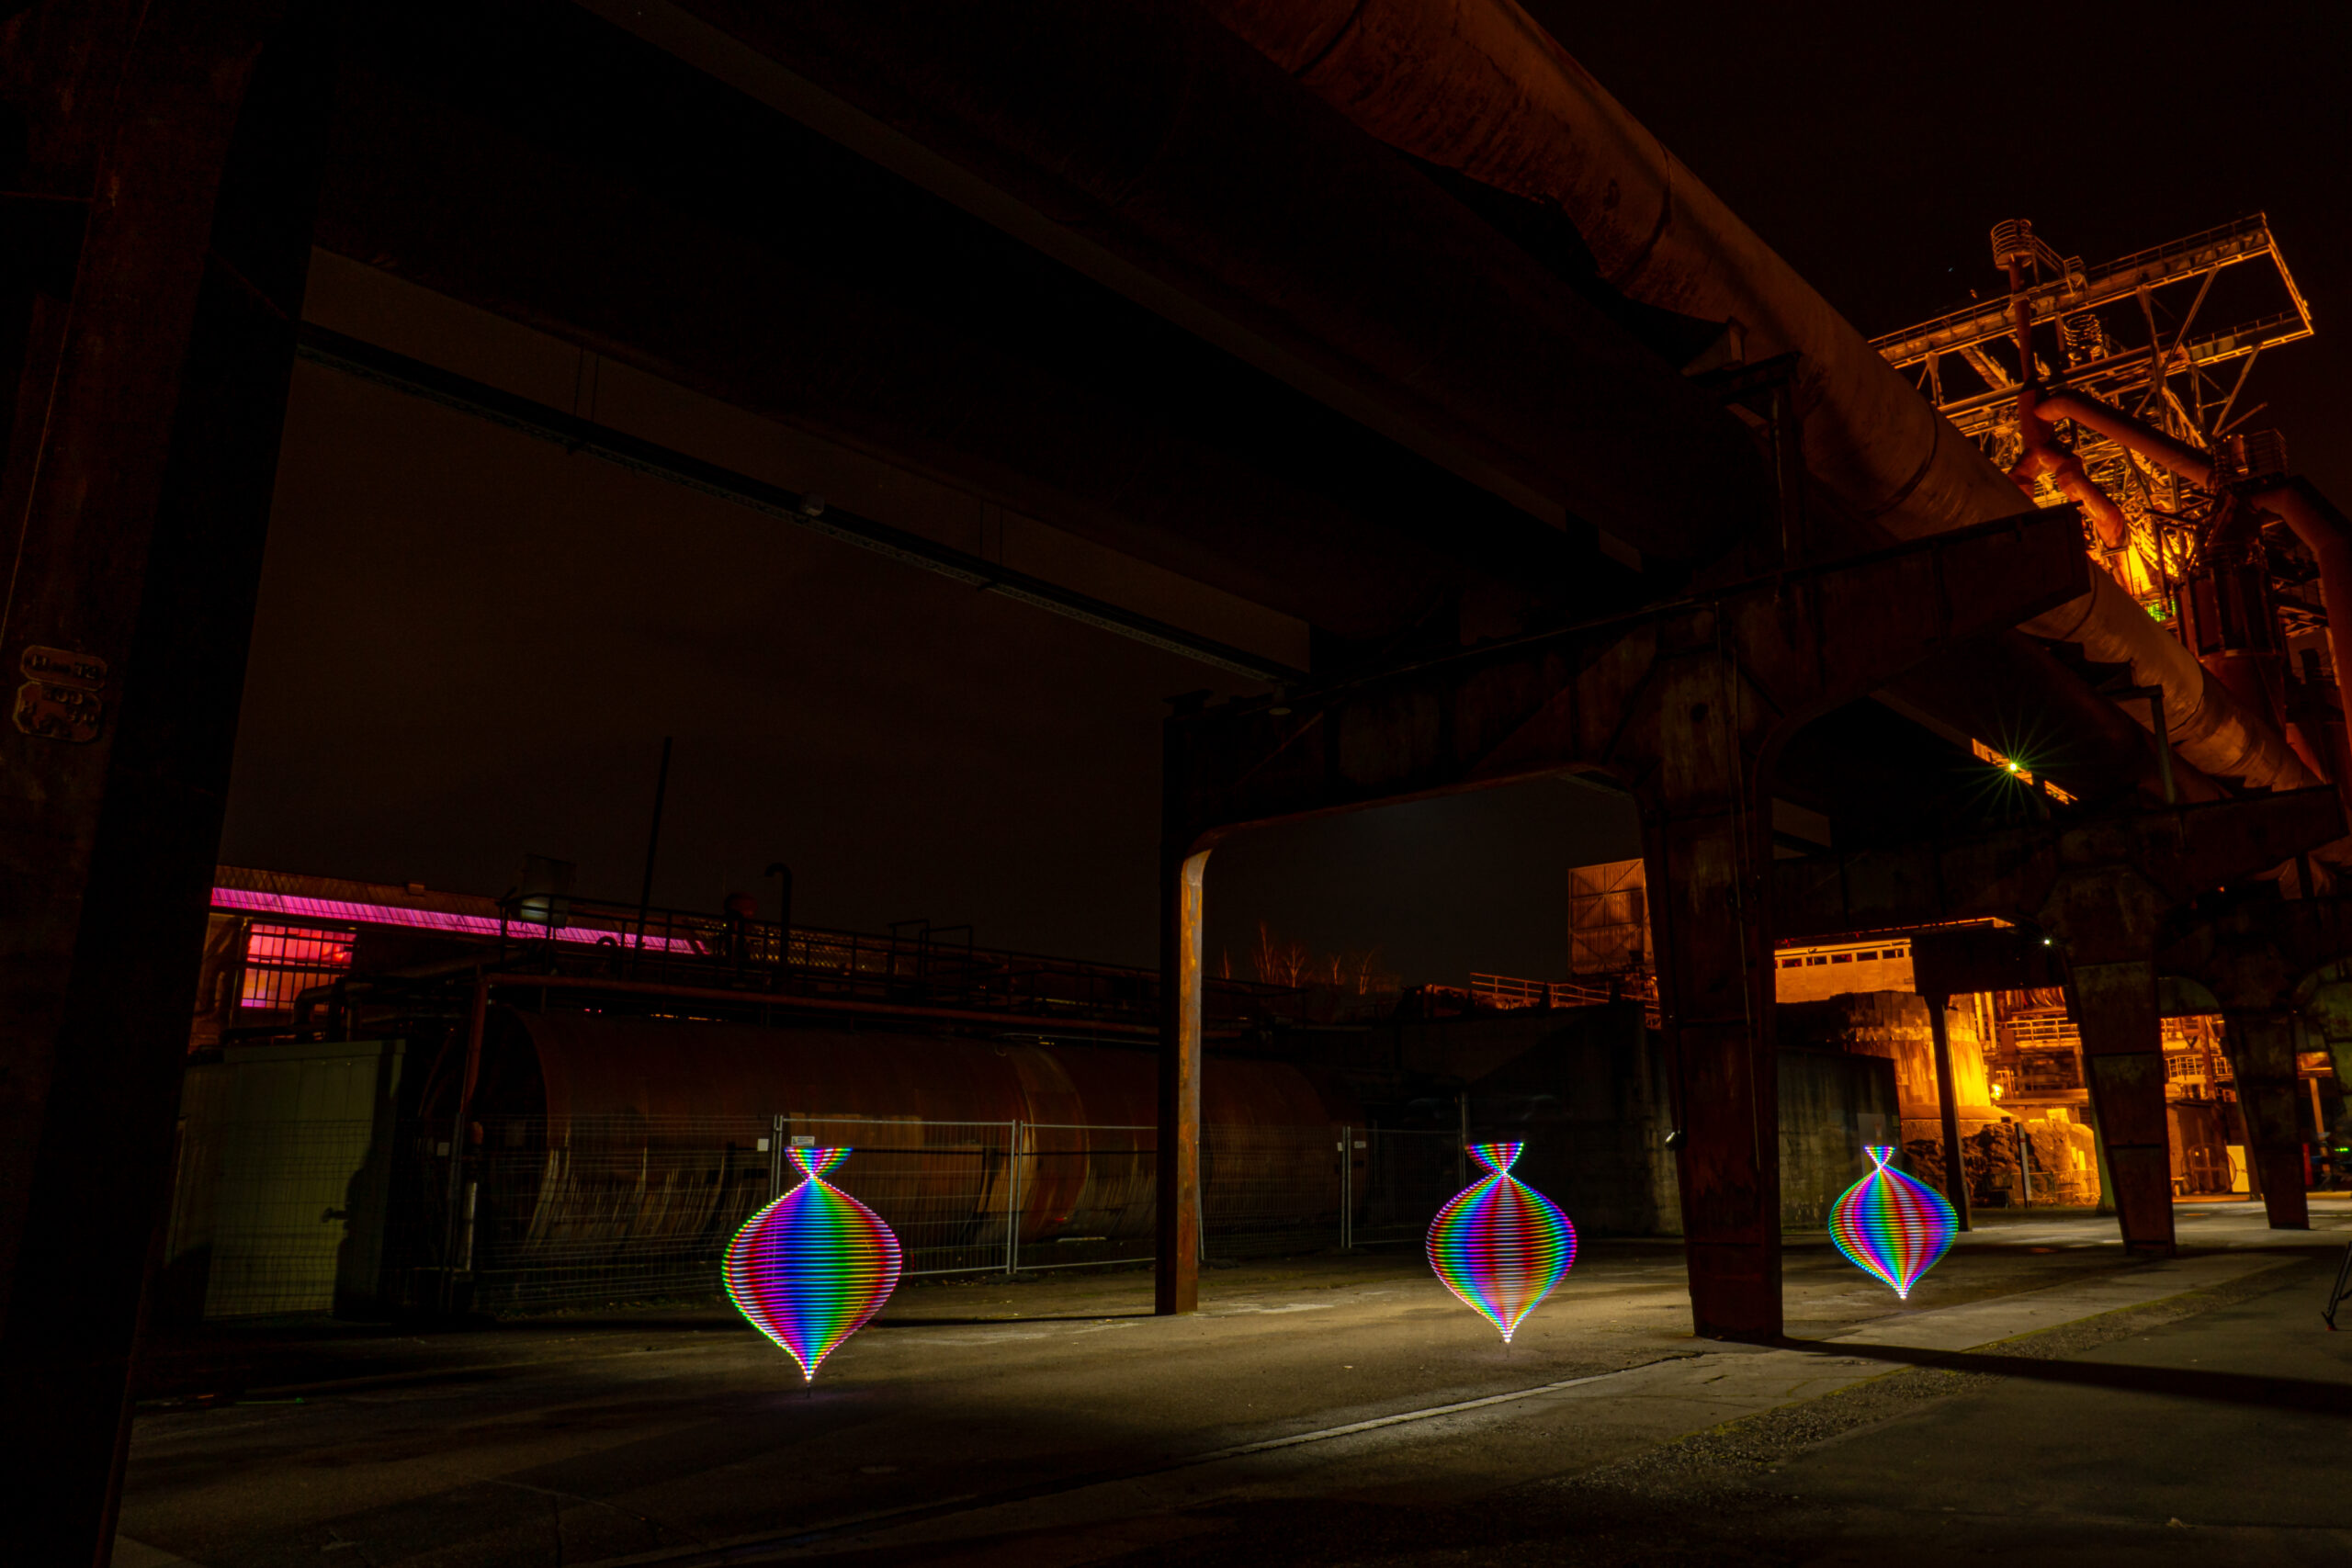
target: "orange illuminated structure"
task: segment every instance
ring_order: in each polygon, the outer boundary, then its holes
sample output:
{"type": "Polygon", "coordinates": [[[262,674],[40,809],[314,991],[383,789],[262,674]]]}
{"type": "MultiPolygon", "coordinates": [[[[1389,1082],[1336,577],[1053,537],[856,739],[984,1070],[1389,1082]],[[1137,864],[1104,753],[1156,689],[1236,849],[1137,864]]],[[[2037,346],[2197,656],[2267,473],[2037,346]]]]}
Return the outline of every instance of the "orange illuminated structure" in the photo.
{"type": "MultiPolygon", "coordinates": [[[[2150,615],[2184,643],[2237,703],[2282,731],[2310,776],[2343,780],[2346,751],[2334,668],[2346,661],[2328,633],[2327,593],[2352,597],[2352,543],[2341,514],[2290,474],[2279,433],[2250,427],[2267,404],[2249,393],[2251,372],[2265,352],[2313,335],[2312,316],[2261,213],[2097,265],[2059,254],[2019,219],[1993,228],[1992,256],[2007,286],[1947,315],[1875,339],[1871,344],[2040,505],[2076,504],[2084,514],[2088,552],[2150,615]]],[[[2030,780],[2026,767],[1977,742],[1977,755],[2030,780]]],[[[2177,727],[2184,715],[2150,716],[2177,727]]]]}

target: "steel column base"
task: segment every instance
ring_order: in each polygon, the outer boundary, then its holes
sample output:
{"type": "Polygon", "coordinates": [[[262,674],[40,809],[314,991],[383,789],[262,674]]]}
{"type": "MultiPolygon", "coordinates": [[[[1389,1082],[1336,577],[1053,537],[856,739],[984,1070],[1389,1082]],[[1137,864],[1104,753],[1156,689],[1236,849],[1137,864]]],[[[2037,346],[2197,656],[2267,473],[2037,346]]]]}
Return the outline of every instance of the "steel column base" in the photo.
{"type": "Polygon", "coordinates": [[[2281,1009],[2233,1010],[2225,1014],[2223,1039],[2236,1081],[2249,1142],[2248,1156],[2271,1229],[2309,1230],[2309,1206],[2304,1183],[2301,1131],[2301,1107],[2298,1093],[2292,1017],[2281,1009]]]}

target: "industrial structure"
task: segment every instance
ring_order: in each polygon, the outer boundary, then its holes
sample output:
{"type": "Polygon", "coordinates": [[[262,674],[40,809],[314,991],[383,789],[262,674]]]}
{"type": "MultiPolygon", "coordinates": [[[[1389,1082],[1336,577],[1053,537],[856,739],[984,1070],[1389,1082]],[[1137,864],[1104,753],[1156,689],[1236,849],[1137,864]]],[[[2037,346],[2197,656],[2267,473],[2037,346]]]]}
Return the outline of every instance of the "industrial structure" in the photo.
{"type": "MultiPolygon", "coordinates": [[[[0,879],[16,891],[0,962],[0,1419],[44,1436],[7,1475],[27,1557],[88,1560],[109,1535],[129,1370],[175,1164],[174,1130],[289,373],[298,355],[1261,682],[1247,697],[1181,700],[1164,728],[1161,971],[1151,987],[1153,1216],[1159,1310],[1196,1308],[1208,1046],[1222,1021],[1201,951],[1207,864],[1219,843],[1260,825],[1574,772],[1627,792],[1638,807],[1668,1149],[1699,1334],[1770,1339],[1781,1331],[1783,1057],[1775,1018],[1784,943],[1904,944],[1938,1044],[1947,1160],[1961,1158],[1945,1024],[1955,995],[2062,996],[2123,1243],[2155,1255],[2174,1246],[2165,1015],[2214,1015],[2272,1224],[2303,1225],[2299,1043],[2347,1039],[2344,670],[2352,626],[2352,546],[2343,516],[2245,430],[2240,369],[2312,324],[2259,220],[2092,270],[2007,223],[1996,234],[2007,299],[1874,344],[1841,318],[1510,0],[1176,0],[1136,6],[737,5],[733,0],[88,6],[51,0],[0,23],[10,254],[0,392],[14,568],[0,647],[21,680],[0,735],[0,879]],[[368,340],[365,319],[305,321],[306,281],[323,266],[400,281],[1001,508],[1297,625],[1296,652],[1238,647],[1184,614],[962,553],[920,515],[870,517],[368,340]],[[2290,306],[2222,310],[2254,259],[2273,265],[2290,306]]],[[[457,1183],[494,1050],[478,1028],[442,1094],[457,1183]]],[[[552,968],[469,986],[648,986],[552,968]]],[[[1035,999],[1009,993],[972,1009],[999,1023],[1035,999]]],[[[729,985],[677,1001],[757,1007],[729,985]]],[[[640,959],[642,923],[605,958],[640,959]]]]}
{"type": "MultiPolygon", "coordinates": [[[[786,1179],[783,1152],[811,1138],[861,1149],[860,1191],[901,1238],[910,1276],[968,1276],[1151,1261],[1156,1201],[1157,973],[978,947],[969,930],[913,921],[877,936],[760,919],[740,897],[718,915],[601,904],[562,892],[569,868],[531,856],[517,889],[502,899],[221,866],[217,877],[179,1115],[177,1168],[150,1316],[175,1323],[313,1312],[366,1319],[425,1318],[707,1295],[726,1239],[786,1179]]],[[[1208,983],[1199,1213],[1206,1260],[1418,1242],[1439,1207],[1464,1183],[1470,1145],[1493,1131],[1537,1135],[1534,1168],[1593,1235],[1678,1231],[1665,1059],[1655,1016],[1635,998],[1593,990],[1526,1012],[1488,1006],[1449,1016],[1435,993],[1366,992],[1340,981],[1208,983]]],[[[1894,1133],[1901,1065],[1830,1039],[1782,1054],[1783,1220],[1813,1224],[1849,1177],[1852,1147],[1894,1133]]]]}

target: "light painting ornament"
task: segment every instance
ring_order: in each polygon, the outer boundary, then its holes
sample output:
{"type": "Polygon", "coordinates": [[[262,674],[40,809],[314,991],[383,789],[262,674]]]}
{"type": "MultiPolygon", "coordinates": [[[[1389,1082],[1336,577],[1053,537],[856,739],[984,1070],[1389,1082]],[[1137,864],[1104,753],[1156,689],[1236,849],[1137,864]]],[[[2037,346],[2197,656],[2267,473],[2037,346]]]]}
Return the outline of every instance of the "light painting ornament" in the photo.
{"type": "Polygon", "coordinates": [[[1555,1203],[1509,1174],[1525,1146],[1520,1142],[1475,1145],[1466,1151],[1491,1173],[1452,1199],[1437,1214],[1427,1237],[1427,1255],[1435,1273],[1449,1290],[1495,1325],[1507,1344],[1528,1314],[1554,1290],[1574,1263],[1577,1241],[1573,1224],[1555,1203]]]}
{"type": "Polygon", "coordinates": [[[823,1179],[850,1156],[851,1148],[793,1147],[787,1153],[806,1179],[752,1215],[729,1243],[723,1266],[727,1292],[744,1316],[797,1360],[808,1382],[824,1359],[877,1314],[898,1283],[903,1257],[897,1237],[874,1212],[823,1179]]]}
{"type": "Polygon", "coordinates": [[[1830,1212],[1830,1234],[1839,1250],[1858,1267],[1883,1280],[1905,1300],[1920,1277],[1947,1252],[1958,1229],[1955,1211],[1942,1194],[1885,1163],[1896,1152],[1890,1146],[1866,1146],[1874,1168],[1837,1200],[1830,1212]]]}

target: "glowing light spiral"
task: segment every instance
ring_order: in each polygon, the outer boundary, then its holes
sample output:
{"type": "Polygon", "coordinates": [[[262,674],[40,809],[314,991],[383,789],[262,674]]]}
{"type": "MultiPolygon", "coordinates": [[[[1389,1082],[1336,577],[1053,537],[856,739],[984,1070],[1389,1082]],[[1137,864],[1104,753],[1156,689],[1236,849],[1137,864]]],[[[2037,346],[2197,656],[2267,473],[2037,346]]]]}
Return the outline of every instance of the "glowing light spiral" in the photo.
{"type": "Polygon", "coordinates": [[[1943,1195],[1885,1163],[1895,1152],[1892,1147],[1867,1146],[1874,1168],[1838,1198],[1830,1213],[1830,1233],[1838,1247],[1855,1265],[1887,1283],[1903,1298],[1950,1247],[1957,1228],[1956,1213],[1943,1195]]]}
{"type": "Polygon", "coordinates": [[[1475,1145],[1467,1152],[1491,1173],[1451,1200],[1437,1215],[1428,1235],[1427,1254],[1434,1271],[1450,1291],[1496,1325],[1507,1344],[1524,1317],[1553,1291],[1574,1263],[1577,1239],[1572,1224],[1555,1203],[1509,1174],[1525,1146],[1520,1142],[1475,1145]]]}
{"type": "Polygon", "coordinates": [[[808,1382],[823,1359],[877,1314],[898,1283],[903,1257],[896,1236],[876,1213],[823,1179],[850,1156],[852,1149],[805,1147],[787,1151],[806,1179],[756,1213],[739,1229],[726,1251],[723,1278],[729,1293],[742,1314],[797,1360],[808,1382]]]}

